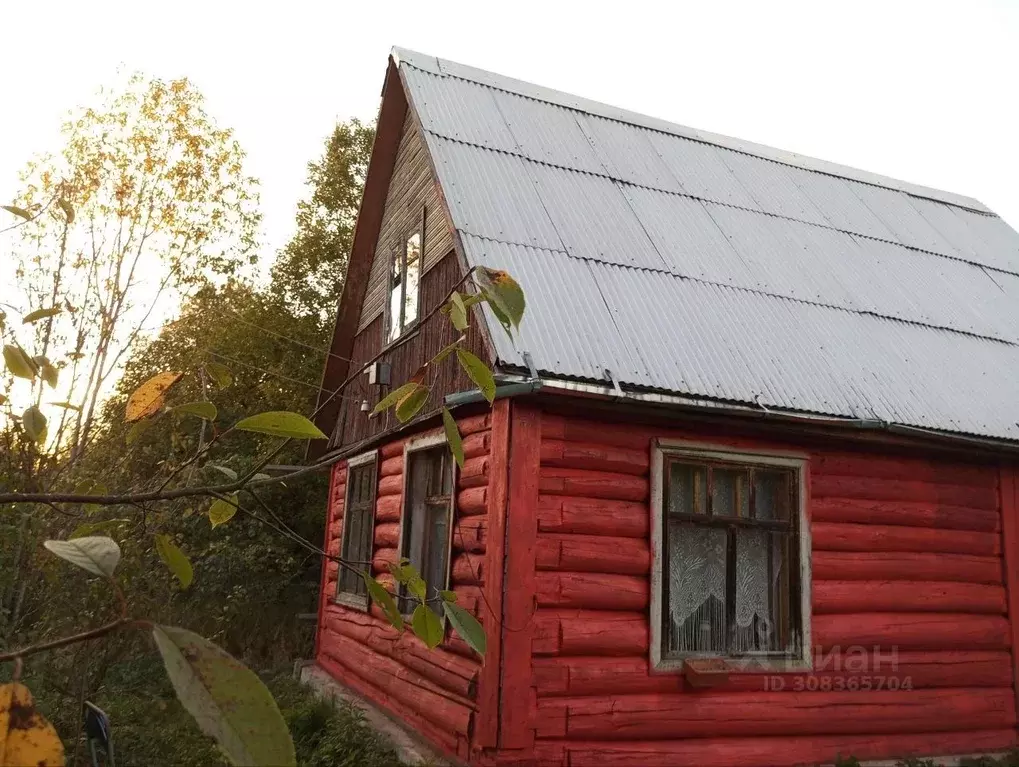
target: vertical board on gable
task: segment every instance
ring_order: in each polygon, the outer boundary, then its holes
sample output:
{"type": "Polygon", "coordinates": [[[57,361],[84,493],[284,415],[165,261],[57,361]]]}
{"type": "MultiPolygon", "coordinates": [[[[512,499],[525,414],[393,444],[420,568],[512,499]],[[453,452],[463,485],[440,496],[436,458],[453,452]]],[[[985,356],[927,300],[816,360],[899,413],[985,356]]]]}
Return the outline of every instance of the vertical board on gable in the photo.
{"type": "Polygon", "coordinates": [[[453,247],[452,233],[431,168],[419,125],[408,110],[386,199],[385,208],[358,325],[358,333],[364,330],[383,312],[388,284],[388,265],[392,252],[401,246],[406,238],[420,223],[424,212],[425,223],[423,268],[426,272],[436,265],[453,247]]]}

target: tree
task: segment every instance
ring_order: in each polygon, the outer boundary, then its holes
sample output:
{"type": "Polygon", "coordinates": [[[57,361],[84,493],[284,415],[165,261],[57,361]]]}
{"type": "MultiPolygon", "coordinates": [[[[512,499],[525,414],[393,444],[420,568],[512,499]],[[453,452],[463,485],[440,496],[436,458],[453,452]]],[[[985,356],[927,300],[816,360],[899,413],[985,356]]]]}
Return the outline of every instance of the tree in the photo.
{"type": "Polygon", "coordinates": [[[330,321],[342,291],[354,229],[376,129],[355,119],[347,122],[338,123],[327,141],[323,157],[308,164],[308,183],[312,190],[310,198],[299,202],[296,220],[297,232],[280,254],[272,270],[272,291],[296,313],[320,313],[330,321]]]}

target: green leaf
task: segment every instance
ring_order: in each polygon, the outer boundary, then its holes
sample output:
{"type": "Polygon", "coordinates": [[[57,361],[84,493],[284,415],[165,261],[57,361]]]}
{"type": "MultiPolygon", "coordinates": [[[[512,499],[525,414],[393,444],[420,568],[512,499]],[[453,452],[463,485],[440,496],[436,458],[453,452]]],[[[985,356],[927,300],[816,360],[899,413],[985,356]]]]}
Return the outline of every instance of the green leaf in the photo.
{"type": "Polygon", "coordinates": [[[458,291],[455,290],[450,300],[450,319],[454,327],[459,331],[464,331],[469,325],[466,308],[462,297],[458,291]]]}
{"type": "Polygon", "coordinates": [[[443,361],[458,348],[460,343],[464,340],[465,336],[460,336],[457,340],[448,345],[438,352],[428,364],[431,365],[437,365],[443,361]]]}
{"type": "Polygon", "coordinates": [[[44,547],[59,557],[90,572],[101,576],[112,577],[121,556],[121,550],[117,543],[110,538],[103,536],[89,536],[66,541],[56,540],[48,540],[43,543],[44,547]]]}
{"type": "Polygon", "coordinates": [[[418,384],[416,389],[398,402],[395,412],[397,418],[401,423],[405,423],[411,420],[421,409],[427,401],[431,390],[426,386],[418,384]]]}
{"type": "Polygon", "coordinates": [[[380,606],[390,623],[397,629],[402,631],[404,627],[404,620],[391,594],[375,579],[366,572],[361,574],[365,582],[372,601],[380,606]]]}
{"type": "Polygon", "coordinates": [[[181,404],[172,408],[173,412],[186,415],[192,415],[204,420],[211,421],[215,421],[217,414],[217,408],[213,403],[206,401],[198,401],[181,404]]]}
{"type": "Polygon", "coordinates": [[[237,494],[229,495],[229,501],[220,499],[216,499],[210,507],[208,512],[208,516],[212,526],[214,528],[229,521],[236,514],[238,499],[237,494]]]}
{"type": "Polygon", "coordinates": [[[492,372],[485,363],[472,353],[463,349],[457,349],[457,358],[467,374],[478,387],[489,403],[494,401],[496,386],[492,372]]]}
{"type": "Polygon", "coordinates": [[[262,413],[243,419],[234,426],[236,430],[256,432],[276,436],[303,439],[324,439],[328,437],[323,433],[306,417],[297,413],[286,411],[271,411],[262,413]]]}
{"type": "Polygon", "coordinates": [[[3,355],[7,368],[14,376],[31,380],[35,377],[37,370],[35,363],[29,358],[21,348],[15,345],[5,345],[3,349],[3,355]]]}
{"type": "Polygon", "coordinates": [[[455,632],[473,649],[480,655],[484,656],[487,649],[487,638],[481,625],[469,611],[458,605],[444,600],[442,604],[443,610],[455,632]]]}
{"type": "Polygon", "coordinates": [[[187,557],[177,546],[171,536],[164,534],[155,534],[155,546],[158,556],[179,581],[182,589],[187,589],[193,580],[193,568],[187,557]]]}
{"type": "Polygon", "coordinates": [[[511,326],[518,327],[525,311],[525,298],[521,287],[507,272],[480,267],[475,273],[478,285],[484,292],[490,305],[502,324],[509,330],[511,326]]]}
{"type": "Polygon", "coordinates": [[[445,432],[448,445],[458,466],[462,469],[464,465],[464,452],[462,440],[455,420],[450,412],[447,408],[442,407],[442,415],[445,432]]]}
{"type": "Polygon", "coordinates": [[[427,584],[416,571],[409,575],[406,584],[407,590],[413,595],[423,602],[426,598],[427,592],[427,584]]]}
{"type": "Polygon", "coordinates": [[[295,750],[287,725],[270,693],[258,676],[213,643],[194,633],[181,628],[153,625],[153,636],[176,694],[183,706],[194,718],[203,732],[212,737],[233,764],[260,767],[290,767],[296,764],[295,750]]]}
{"type": "Polygon", "coordinates": [[[110,530],[118,527],[123,524],[132,522],[131,520],[122,518],[83,523],[76,527],[68,537],[69,540],[93,535],[93,534],[110,530]]]}
{"type": "Polygon", "coordinates": [[[62,310],[60,306],[54,306],[49,308],[35,310],[24,316],[22,319],[22,324],[28,324],[60,314],[62,310]]]}
{"type": "Polygon", "coordinates": [[[205,370],[216,384],[220,388],[225,388],[231,385],[234,379],[232,373],[228,367],[218,362],[211,361],[205,363],[205,370]]]}
{"type": "Polygon", "coordinates": [[[61,197],[58,201],[58,205],[64,213],[68,224],[73,223],[75,216],[75,212],[72,206],[65,198],[61,197]]]}
{"type": "MultiPolygon", "coordinates": [[[[270,475],[263,473],[257,473],[252,476],[250,481],[254,482],[267,480],[271,479],[270,475]]],[[[285,483],[281,483],[285,488],[286,484],[285,483]]]]}
{"type": "Polygon", "coordinates": [[[429,649],[433,649],[440,644],[443,638],[443,627],[439,616],[424,604],[419,604],[415,609],[412,616],[412,628],[415,634],[426,643],[429,649]]]}
{"type": "Polygon", "coordinates": [[[40,366],[40,377],[52,388],[56,388],[59,378],[59,372],[56,367],[48,363],[47,363],[40,366]]]}
{"type": "Polygon", "coordinates": [[[32,214],[25,209],[18,206],[10,205],[2,205],[0,208],[20,217],[26,220],[32,220],[32,214]]]}
{"type": "Polygon", "coordinates": [[[416,389],[420,385],[415,382],[409,382],[399,387],[391,392],[378,403],[373,410],[373,414],[380,413],[393,406],[416,389]]]}
{"type": "Polygon", "coordinates": [[[451,602],[455,603],[458,597],[454,591],[448,590],[440,590],[439,593],[443,600],[447,602],[451,602]]]}
{"type": "Polygon", "coordinates": [[[53,406],[75,411],[80,412],[82,411],[82,407],[65,401],[49,403],[53,406]]]}
{"type": "Polygon", "coordinates": [[[206,467],[219,471],[230,480],[235,481],[239,478],[237,474],[232,468],[214,464],[206,464],[206,467]]]}
{"type": "Polygon", "coordinates": [[[22,424],[28,437],[36,442],[44,442],[47,435],[47,419],[38,407],[34,405],[24,411],[22,418],[22,424]]]}
{"type": "Polygon", "coordinates": [[[148,418],[138,421],[133,424],[129,430],[125,438],[126,445],[130,445],[137,441],[149,428],[155,422],[155,418],[148,418]]]}

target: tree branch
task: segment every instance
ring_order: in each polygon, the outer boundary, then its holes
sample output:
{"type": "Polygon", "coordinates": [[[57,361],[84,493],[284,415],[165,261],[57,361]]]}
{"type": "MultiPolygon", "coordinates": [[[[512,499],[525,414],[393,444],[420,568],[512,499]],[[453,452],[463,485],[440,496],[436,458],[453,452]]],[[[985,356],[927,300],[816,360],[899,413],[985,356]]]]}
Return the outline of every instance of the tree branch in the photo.
{"type": "Polygon", "coordinates": [[[26,657],[41,652],[58,648],[104,636],[126,625],[134,623],[131,619],[123,617],[93,629],[81,633],[34,645],[28,646],[12,652],[0,654],[0,662],[6,662],[26,657]]]}

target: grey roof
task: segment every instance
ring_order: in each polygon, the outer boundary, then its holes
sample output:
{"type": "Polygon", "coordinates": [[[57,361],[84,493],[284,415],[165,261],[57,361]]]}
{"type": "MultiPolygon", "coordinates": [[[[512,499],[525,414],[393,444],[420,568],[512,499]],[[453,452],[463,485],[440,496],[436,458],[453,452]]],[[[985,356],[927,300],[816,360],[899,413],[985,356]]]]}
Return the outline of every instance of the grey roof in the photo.
{"type": "Polygon", "coordinates": [[[523,369],[525,350],[543,374],[604,383],[606,369],[625,387],[781,409],[872,420],[1019,441],[1019,234],[975,200],[668,123],[417,53],[395,50],[413,108],[418,117],[468,263],[507,269],[523,285],[529,308],[515,344],[502,331],[492,333],[499,365],[523,369]]]}

